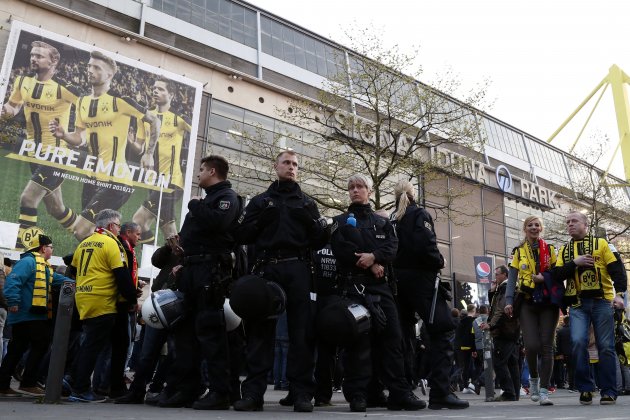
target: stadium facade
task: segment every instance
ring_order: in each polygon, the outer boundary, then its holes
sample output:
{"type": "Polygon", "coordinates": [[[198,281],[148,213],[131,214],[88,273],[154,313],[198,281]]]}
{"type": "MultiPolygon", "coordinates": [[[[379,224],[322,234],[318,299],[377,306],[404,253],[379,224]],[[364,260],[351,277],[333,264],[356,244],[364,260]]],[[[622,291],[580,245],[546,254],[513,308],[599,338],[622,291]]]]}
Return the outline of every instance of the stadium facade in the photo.
{"type": "MultiPolygon", "coordinates": [[[[196,163],[201,155],[211,152],[233,156],[240,146],[233,138],[246,130],[257,131],[262,127],[268,136],[292,134],[296,139],[309,136],[308,130],[291,125],[279,117],[278,110],[286,109],[290,100],[297,98],[317,99],[318,91],[328,76],[344,65],[338,57],[353,53],[342,46],[248,3],[226,0],[5,0],[0,5],[0,53],[10,49],[11,28],[18,22],[107,51],[197,82],[204,92],[191,120],[197,124],[189,145],[196,163]]],[[[431,157],[437,162],[452,166],[455,161],[460,169],[457,176],[445,175],[442,181],[445,188],[461,182],[468,189],[467,204],[480,214],[462,224],[438,217],[437,230],[440,247],[448,262],[444,276],[463,282],[476,283],[474,256],[490,256],[496,265],[506,263],[511,249],[520,242],[522,221],[527,215],[536,214],[542,216],[546,224],[563,226],[565,214],[571,209],[580,209],[590,214],[590,205],[578,191],[584,175],[599,172],[586,163],[488,114],[478,113],[479,129],[486,141],[482,153],[472,156],[447,147],[431,149],[431,157]]],[[[618,212],[606,221],[620,229],[629,222],[630,200],[627,188],[610,188],[605,192],[618,212]]],[[[233,184],[236,190],[249,191],[264,186],[239,177],[237,164],[233,184]]],[[[186,197],[197,192],[193,166],[187,173],[189,184],[186,197]]],[[[2,84],[11,85],[10,75],[4,71],[2,84]]],[[[616,238],[620,246],[627,246],[627,237],[616,238]]],[[[609,177],[610,184],[623,181],[609,177]]],[[[480,292],[487,286],[480,284],[480,292]]]]}

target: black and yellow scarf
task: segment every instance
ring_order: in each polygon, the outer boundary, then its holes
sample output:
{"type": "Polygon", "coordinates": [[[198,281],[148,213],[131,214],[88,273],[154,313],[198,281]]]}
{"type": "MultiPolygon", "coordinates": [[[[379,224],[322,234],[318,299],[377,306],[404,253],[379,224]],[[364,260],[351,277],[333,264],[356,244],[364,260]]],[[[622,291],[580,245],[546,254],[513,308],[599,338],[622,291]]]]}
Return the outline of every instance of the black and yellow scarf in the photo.
{"type": "Polygon", "coordinates": [[[36,314],[42,314],[46,313],[50,320],[52,316],[51,281],[48,279],[50,270],[50,263],[42,257],[40,253],[36,252],[32,252],[35,259],[35,279],[33,288],[32,301],[30,312],[36,314]]]}

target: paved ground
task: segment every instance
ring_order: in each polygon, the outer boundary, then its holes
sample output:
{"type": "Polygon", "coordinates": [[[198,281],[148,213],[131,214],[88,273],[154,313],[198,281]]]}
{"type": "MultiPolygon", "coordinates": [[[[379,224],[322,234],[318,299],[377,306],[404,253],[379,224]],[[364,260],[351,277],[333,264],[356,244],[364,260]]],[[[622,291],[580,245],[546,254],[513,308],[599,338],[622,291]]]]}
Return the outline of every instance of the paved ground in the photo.
{"type": "Polygon", "coordinates": [[[626,420],[630,418],[630,396],[620,396],[615,406],[600,406],[598,395],[592,406],[581,406],[578,401],[578,394],[560,390],[551,395],[555,406],[542,407],[526,398],[516,402],[485,402],[483,396],[458,394],[460,397],[470,401],[471,407],[465,410],[447,410],[435,411],[426,409],[415,412],[395,412],[384,409],[368,409],[367,414],[351,413],[341,394],[337,393],[333,396],[334,407],[316,408],[314,413],[294,413],[291,408],[279,406],[278,400],[284,396],[285,392],[269,390],[265,396],[266,400],[263,412],[249,413],[231,411],[198,411],[190,409],[166,409],[142,405],[118,405],[109,403],[95,404],[71,403],[64,402],[54,405],[37,403],[34,399],[26,398],[0,399],[0,420],[58,420],[81,419],[149,420],[218,419],[270,419],[287,418],[349,419],[364,417],[395,419],[425,418],[430,419],[529,420],[626,420]]]}

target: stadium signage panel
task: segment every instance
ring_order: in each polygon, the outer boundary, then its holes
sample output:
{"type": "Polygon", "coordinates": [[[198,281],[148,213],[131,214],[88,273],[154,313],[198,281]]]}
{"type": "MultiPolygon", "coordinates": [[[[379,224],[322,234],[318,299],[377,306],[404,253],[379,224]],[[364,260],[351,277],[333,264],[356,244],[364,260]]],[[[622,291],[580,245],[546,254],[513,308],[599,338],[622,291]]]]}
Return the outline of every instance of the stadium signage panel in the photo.
{"type": "Polygon", "coordinates": [[[431,148],[431,161],[437,166],[450,170],[455,174],[474,181],[497,188],[506,193],[512,193],[524,199],[549,208],[560,208],[558,193],[550,189],[537,184],[515,176],[511,174],[508,168],[502,164],[495,169],[472,158],[461,155],[447,149],[436,147],[431,148]],[[491,177],[492,172],[495,176],[491,177]]]}

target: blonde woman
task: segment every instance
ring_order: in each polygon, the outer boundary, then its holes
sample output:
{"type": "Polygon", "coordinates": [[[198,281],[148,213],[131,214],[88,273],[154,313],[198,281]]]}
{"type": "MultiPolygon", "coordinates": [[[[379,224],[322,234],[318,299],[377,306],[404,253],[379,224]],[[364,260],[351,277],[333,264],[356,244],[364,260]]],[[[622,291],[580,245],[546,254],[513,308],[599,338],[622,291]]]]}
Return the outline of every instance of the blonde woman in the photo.
{"type": "MultiPolygon", "coordinates": [[[[450,301],[448,283],[441,285],[433,308],[433,298],[436,278],[439,272],[444,266],[444,259],[438,248],[432,217],[424,208],[415,202],[415,187],[409,181],[401,180],[395,187],[396,207],[392,217],[399,241],[397,255],[393,264],[398,284],[398,297],[401,315],[401,319],[415,322],[414,313],[418,313],[426,325],[430,339],[429,358],[431,365],[429,379],[430,392],[429,397],[429,409],[466,409],[469,405],[468,401],[461,400],[449,390],[449,377],[453,359],[453,339],[455,326],[448,303],[450,301]]],[[[403,331],[409,331],[409,325],[403,325],[403,331]]]]}
{"type": "Polygon", "coordinates": [[[506,298],[505,313],[509,316],[519,316],[528,366],[530,373],[530,392],[532,401],[537,402],[541,405],[554,405],[550,399],[548,390],[551,376],[553,371],[553,343],[559,316],[559,308],[551,301],[550,291],[545,285],[543,277],[539,274],[555,266],[556,262],[556,253],[554,247],[546,243],[541,236],[544,229],[542,220],[536,216],[529,216],[524,220],[523,227],[524,239],[522,243],[513,250],[509,271],[506,298]],[[517,286],[522,301],[518,314],[514,312],[515,291],[517,286]]]}

